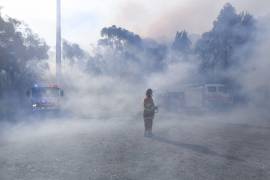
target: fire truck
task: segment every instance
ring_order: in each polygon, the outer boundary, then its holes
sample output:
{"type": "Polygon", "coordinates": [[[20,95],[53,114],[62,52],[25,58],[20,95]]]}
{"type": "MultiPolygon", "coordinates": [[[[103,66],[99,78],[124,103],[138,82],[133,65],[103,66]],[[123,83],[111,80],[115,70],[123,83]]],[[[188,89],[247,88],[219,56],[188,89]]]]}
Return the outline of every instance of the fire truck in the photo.
{"type": "Polygon", "coordinates": [[[62,97],[64,96],[64,92],[61,88],[54,84],[48,84],[50,85],[44,84],[34,84],[34,86],[30,89],[27,92],[27,97],[29,98],[30,102],[30,107],[32,111],[56,111],[60,110],[62,97]]]}

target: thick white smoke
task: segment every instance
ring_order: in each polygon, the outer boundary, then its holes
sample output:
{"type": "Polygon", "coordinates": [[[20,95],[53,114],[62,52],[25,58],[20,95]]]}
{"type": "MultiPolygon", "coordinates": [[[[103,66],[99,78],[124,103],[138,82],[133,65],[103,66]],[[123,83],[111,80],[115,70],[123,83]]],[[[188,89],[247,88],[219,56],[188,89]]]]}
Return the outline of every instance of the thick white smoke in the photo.
{"type": "Polygon", "coordinates": [[[253,43],[252,46],[254,47],[253,52],[249,58],[248,56],[247,63],[243,64],[244,70],[241,74],[238,74],[238,79],[244,87],[245,94],[246,92],[250,98],[251,104],[257,106],[268,108],[270,104],[270,88],[269,79],[270,75],[269,71],[270,67],[270,53],[269,49],[270,43],[270,27],[268,23],[270,19],[269,16],[258,18],[256,41],[255,39],[255,46],[253,43]]]}

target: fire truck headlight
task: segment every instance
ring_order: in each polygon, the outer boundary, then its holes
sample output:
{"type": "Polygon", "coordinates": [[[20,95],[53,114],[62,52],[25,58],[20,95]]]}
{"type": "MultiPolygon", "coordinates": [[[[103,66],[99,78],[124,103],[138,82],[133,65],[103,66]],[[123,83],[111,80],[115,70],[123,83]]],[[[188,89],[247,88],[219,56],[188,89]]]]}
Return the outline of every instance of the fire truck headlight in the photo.
{"type": "Polygon", "coordinates": [[[32,107],[35,107],[33,108],[37,107],[37,104],[33,104],[32,107]]]}

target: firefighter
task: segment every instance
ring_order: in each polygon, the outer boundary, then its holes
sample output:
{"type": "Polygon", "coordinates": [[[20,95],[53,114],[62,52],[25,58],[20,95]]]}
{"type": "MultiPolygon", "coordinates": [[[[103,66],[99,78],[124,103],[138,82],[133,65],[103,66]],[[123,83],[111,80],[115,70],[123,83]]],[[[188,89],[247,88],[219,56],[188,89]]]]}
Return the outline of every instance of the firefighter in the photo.
{"type": "Polygon", "coordinates": [[[144,119],[145,131],[144,136],[147,137],[151,137],[152,135],[152,129],[154,116],[157,109],[157,107],[155,105],[152,97],[153,93],[152,89],[148,89],[146,92],[146,96],[144,100],[144,110],[143,115],[144,119]]]}

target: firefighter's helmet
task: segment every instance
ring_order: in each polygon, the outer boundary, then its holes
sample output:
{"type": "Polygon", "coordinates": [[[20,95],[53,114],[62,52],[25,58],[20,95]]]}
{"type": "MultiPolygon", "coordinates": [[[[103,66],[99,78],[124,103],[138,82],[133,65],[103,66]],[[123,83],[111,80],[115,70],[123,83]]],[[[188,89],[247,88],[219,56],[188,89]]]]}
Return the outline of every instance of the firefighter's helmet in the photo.
{"type": "Polygon", "coordinates": [[[152,96],[153,92],[152,89],[147,89],[146,94],[146,96],[152,96]]]}

